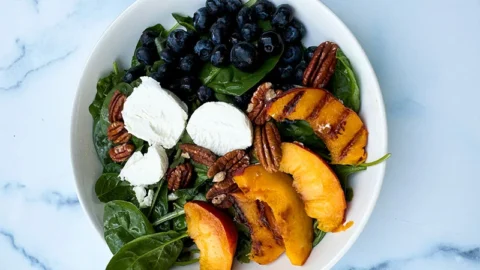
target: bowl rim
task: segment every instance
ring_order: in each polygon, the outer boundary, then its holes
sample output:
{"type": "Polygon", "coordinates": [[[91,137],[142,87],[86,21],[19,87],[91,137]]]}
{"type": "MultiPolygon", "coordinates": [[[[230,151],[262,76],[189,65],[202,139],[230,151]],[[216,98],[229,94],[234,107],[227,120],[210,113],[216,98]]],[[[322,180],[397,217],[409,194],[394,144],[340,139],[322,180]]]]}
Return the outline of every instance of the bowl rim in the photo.
{"type": "MultiPolygon", "coordinates": [[[[87,201],[82,192],[80,192],[80,172],[75,168],[75,164],[74,148],[77,146],[73,139],[75,130],[74,126],[76,115],[76,110],[79,105],[79,99],[82,83],[86,78],[86,69],[91,61],[94,53],[99,47],[101,42],[109,31],[117,25],[130,12],[138,6],[142,4],[143,0],[136,0],[125,9],[105,30],[97,41],[84,65],[81,77],[76,88],[76,92],[70,119],[70,160],[73,171],[75,184],[75,188],[82,210],[88,217],[90,225],[95,229],[104,242],[103,229],[96,225],[94,213],[87,210],[86,205],[87,201]]],[[[359,49],[360,55],[366,59],[365,68],[372,75],[374,88],[370,89],[378,98],[379,113],[378,117],[385,128],[382,132],[383,136],[382,140],[384,143],[378,147],[385,153],[388,153],[388,129],[385,105],[377,76],[363,48],[355,36],[340,18],[328,7],[320,1],[316,0],[310,0],[312,5],[317,5],[317,7],[322,9],[336,20],[343,33],[348,36],[359,49]]],[[[383,162],[376,166],[379,171],[379,180],[373,189],[372,196],[367,205],[360,222],[356,223],[356,230],[341,249],[330,260],[322,269],[329,269],[335,265],[346,253],[356,241],[368,222],[375,207],[383,184],[386,170],[386,162],[383,162]]]]}

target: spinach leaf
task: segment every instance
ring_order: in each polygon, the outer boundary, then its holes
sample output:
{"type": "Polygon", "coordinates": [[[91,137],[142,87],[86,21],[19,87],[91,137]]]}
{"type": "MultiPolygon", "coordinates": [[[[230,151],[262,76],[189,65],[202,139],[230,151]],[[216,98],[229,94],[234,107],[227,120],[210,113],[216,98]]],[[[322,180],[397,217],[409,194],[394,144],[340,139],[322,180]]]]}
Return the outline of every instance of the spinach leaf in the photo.
{"type": "Polygon", "coordinates": [[[97,83],[97,92],[93,102],[89,107],[89,111],[93,118],[94,122],[98,121],[100,114],[100,110],[103,104],[104,99],[112,88],[116,85],[121,82],[124,72],[119,70],[118,64],[114,61],[113,66],[114,71],[109,74],[109,75],[105,77],[100,79],[97,83]]]}
{"type": "Polygon", "coordinates": [[[134,136],[133,135],[131,139],[132,141],[135,146],[135,151],[142,151],[144,146],[145,146],[145,141],[134,136]]]}
{"type": "Polygon", "coordinates": [[[180,14],[176,13],[173,13],[172,15],[179,25],[183,26],[184,27],[188,30],[190,30],[196,32],[196,30],[193,24],[193,18],[188,16],[184,16],[180,14]]]}
{"type": "Polygon", "coordinates": [[[120,164],[116,163],[110,163],[105,165],[103,170],[103,174],[109,173],[113,173],[118,175],[120,172],[122,168],[122,166],[120,164]]]}
{"type": "Polygon", "coordinates": [[[136,198],[135,193],[130,185],[130,183],[126,181],[123,181],[119,178],[117,173],[103,173],[97,181],[95,187],[95,192],[99,200],[104,203],[109,202],[115,200],[121,200],[136,203],[136,198]]]}
{"type": "Polygon", "coordinates": [[[238,261],[242,263],[249,263],[250,261],[251,245],[252,244],[249,230],[244,224],[237,222],[235,222],[238,232],[238,236],[237,247],[236,251],[235,256],[238,261]]]}
{"type": "MultiPolygon", "coordinates": [[[[149,216],[152,221],[159,219],[165,215],[169,212],[168,200],[167,195],[168,197],[168,186],[166,181],[162,181],[156,191],[154,199],[154,202],[151,207],[149,216]]],[[[155,227],[159,231],[168,231],[171,227],[169,222],[164,222],[155,227]]]]}
{"type": "MultiPolygon", "coordinates": [[[[155,32],[161,38],[166,38],[167,34],[168,36],[166,29],[160,24],[156,24],[156,25],[149,27],[144,30],[144,32],[148,30],[155,32]]],[[[142,41],[141,43],[140,38],[135,48],[135,50],[132,57],[131,63],[131,67],[133,67],[139,65],[138,59],[136,57],[136,53],[135,53],[138,48],[142,46],[142,41]]],[[[161,50],[157,52],[159,53],[162,51],[161,50]]],[[[158,51],[158,46],[157,49],[158,51]]]]}
{"type": "Polygon", "coordinates": [[[313,225],[314,235],[313,244],[312,242],[313,247],[317,246],[325,236],[327,233],[319,229],[318,228],[318,220],[315,220],[314,224],[313,225]]]}
{"type": "Polygon", "coordinates": [[[258,1],[256,0],[250,0],[244,4],[246,7],[251,7],[258,1]]]}
{"type": "Polygon", "coordinates": [[[171,231],[169,232],[163,232],[144,236],[136,239],[123,246],[113,257],[107,265],[106,270],[125,270],[129,269],[142,270],[149,270],[153,269],[160,270],[167,270],[171,268],[180,254],[183,248],[183,243],[181,239],[187,237],[187,234],[182,234],[171,231]]]}
{"type": "MultiPolygon", "coordinates": [[[[186,218],[185,215],[181,215],[181,216],[174,218],[172,222],[173,224],[173,229],[176,231],[185,231],[187,228],[186,218]]],[[[184,208],[182,208],[177,208],[177,210],[180,210],[184,208]]]]}
{"type": "Polygon", "coordinates": [[[327,160],[330,160],[329,152],[322,140],[317,136],[313,130],[308,122],[301,120],[296,121],[291,121],[277,122],[277,125],[282,138],[286,141],[297,141],[303,143],[304,145],[318,154],[323,158],[327,160]]]}
{"type": "Polygon", "coordinates": [[[282,54],[281,52],[277,55],[269,58],[253,73],[244,72],[237,69],[231,64],[226,67],[220,68],[214,66],[210,63],[205,64],[200,72],[199,77],[203,84],[211,88],[216,92],[222,94],[238,96],[242,95],[262,80],[266,75],[272,71],[280,59],[282,54]]]}
{"type": "Polygon", "coordinates": [[[331,90],[334,95],[341,100],[342,100],[344,105],[350,108],[356,112],[360,111],[360,90],[353,69],[349,60],[345,55],[341,49],[338,49],[336,55],[337,61],[334,73],[331,80],[331,90]]]}
{"type": "Polygon", "coordinates": [[[153,222],[152,221],[153,226],[157,226],[163,223],[176,218],[177,217],[184,215],[185,215],[185,212],[183,208],[182,209],[178,209],[165,215],[158,219],[153,222]]]}
{"type": "Polygon", "coordinates": [[[128,202],[122,201],[112,201],[105,204],[104,219],[104,237],[110,249],[113,254],[117,253],[125,244],[139,237],[146,235],[156,233],[145,215],[134,205],[128,202]]]}
{"type": "Polygon", "coordinates": [[[199,263],[199,259],[197,258],[198,259],[193,259],[185,261],[178,261],[174,263],[174,266],[185,266],[197,263],[198,261],[199,263]]]}
{"type": "Polygon", "coordinates": [[[225,102],[230,104],[235,105],[235,101],[233,97],[233,96],[220,93],[215,92],[214,94],[216,99],[219,101],[225,102]]]}

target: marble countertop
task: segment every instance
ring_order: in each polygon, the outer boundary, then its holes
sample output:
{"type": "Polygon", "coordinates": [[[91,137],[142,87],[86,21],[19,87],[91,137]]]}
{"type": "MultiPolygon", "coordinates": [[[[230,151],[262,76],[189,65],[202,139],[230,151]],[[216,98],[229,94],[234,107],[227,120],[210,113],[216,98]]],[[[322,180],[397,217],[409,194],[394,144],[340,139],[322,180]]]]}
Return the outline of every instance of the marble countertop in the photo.
{"type": "MultiPolygon", "coordinates": [[[[478,111],[480,64],[480,0],[323,0],[348,25],[363,46],[378,76],[387,108],[390,152],[394,154],[389,162],[383,188],[375,210],[363,233],[335,269],[480,269],[480,212],[478,207],[480,186],[476,158],[480,148],[480,115],[478,111]]],[[[35,269],[104,269],[111,255],[81,209],[75,191],[69,151],[70,116],[77,84],[84,65],[95,43],[106,28],[133,0],[2,0],[0,4],[0,137],[4,154],[0,158],[0,269],[8,270],[35,269]]]]}

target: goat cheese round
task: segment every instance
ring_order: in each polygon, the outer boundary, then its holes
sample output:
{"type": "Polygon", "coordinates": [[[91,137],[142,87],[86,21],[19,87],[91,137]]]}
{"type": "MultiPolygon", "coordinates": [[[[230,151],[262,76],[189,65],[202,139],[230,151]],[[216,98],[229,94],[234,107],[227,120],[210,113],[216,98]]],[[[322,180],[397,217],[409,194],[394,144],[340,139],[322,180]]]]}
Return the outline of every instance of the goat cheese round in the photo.
{"type": "Polygon", "coordinates": [[[188,117],[187,111],[188,111],[187,105],[171,92],[162,88],[157,81],[149,77],[141,77],[142,82],[127,99],[124,105],[122,113],[126,129],[133,135],[150,143],[150,145],[159,144],[167,149],[173,148],[180,138],[183,133],[188,117]]]}
{"type": "Polygon", "coordinates": [[[139,151],[135,152],[128,160],[120,173],[120,178],[129,182],[133,186],[145,186],[157,183],[165,174],[168,168],[169,163],[168,161],[168,157],[164,148],[159,145],[155,145],[148,148],[148,152],[144,155],[139,151]]]}
{"type": "Polygon", "coordinates": [[[246,149],[252,145],[253,133],[252,124],[246,115],[241,111],[235,107],[227,103],[221,102],[208,102],[199,107],[192,115],[187,126],[187,131],[193,140],[195,144],[204,147],[221,156],[231,151],[239,149],[246,149]]]}

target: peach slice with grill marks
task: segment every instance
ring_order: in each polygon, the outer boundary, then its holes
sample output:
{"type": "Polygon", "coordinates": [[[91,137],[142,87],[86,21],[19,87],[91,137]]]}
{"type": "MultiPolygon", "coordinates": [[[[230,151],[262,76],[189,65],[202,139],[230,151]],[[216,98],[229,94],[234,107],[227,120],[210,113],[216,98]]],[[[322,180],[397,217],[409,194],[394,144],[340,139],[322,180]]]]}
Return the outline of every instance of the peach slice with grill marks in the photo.
{"type": "Polygon", "coordinates": [[[313,88],[296,88],[283,93],[276,98],[267,108],[267,113],[273,118],[278,121],[289,120],[303,120],[307,121],[315,132],[316,135],[322,139],[330,152],[332,160],[332,164],[347,164],[351,165],[363,163],[367,157],[365,149],[367,142],[368,132],[364,124],[358,115],[352,110],[344,106],[341,101],[336,98],[326,90],[313,88]]]}

